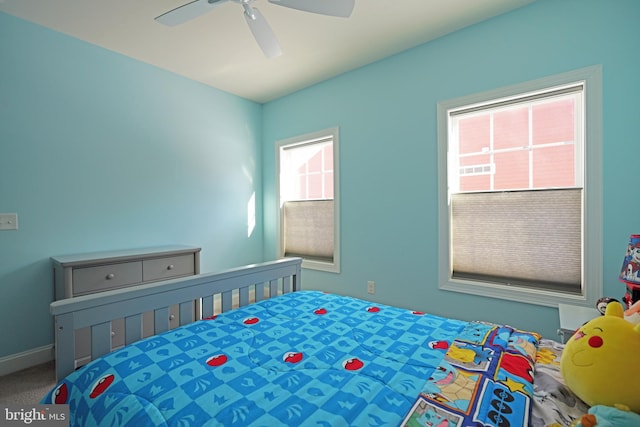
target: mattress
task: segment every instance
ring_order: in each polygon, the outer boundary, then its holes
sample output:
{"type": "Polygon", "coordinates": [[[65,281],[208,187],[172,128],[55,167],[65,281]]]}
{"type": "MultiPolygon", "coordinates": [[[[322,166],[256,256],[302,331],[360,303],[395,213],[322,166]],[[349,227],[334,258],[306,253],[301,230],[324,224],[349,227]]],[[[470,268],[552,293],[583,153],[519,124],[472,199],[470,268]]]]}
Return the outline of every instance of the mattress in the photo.
{"type": "Polygon", "coordinates": [[[499,426],[528,425],[531,415],[534,364],[540,336],[502,325],[462,321],[317,291],[298,291],[259,302],[144,339],[94,360],[63,379],[42,399],[42,403],[69,404],[72,426],[106,425],[115,426],[383,426],[409,425],[460,426],[476,425],[499,426]]]}

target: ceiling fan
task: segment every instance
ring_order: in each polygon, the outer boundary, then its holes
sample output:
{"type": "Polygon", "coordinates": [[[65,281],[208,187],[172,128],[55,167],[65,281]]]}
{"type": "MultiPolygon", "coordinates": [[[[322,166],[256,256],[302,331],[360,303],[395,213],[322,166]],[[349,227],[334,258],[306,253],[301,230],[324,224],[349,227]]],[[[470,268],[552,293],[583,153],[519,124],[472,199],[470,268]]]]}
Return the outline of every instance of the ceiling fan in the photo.
{"type": "MultiPolygon", "coordinates": [[[[184,23],[210,11],[223,3],[232,2],[239,4],[243,7],[246,20],[253,35],[266,57],[271,58],[281,55],[282,51],[278,41],[273,31],[258,9],[254,8],[251,4],[256,0],[196,0],[164,13],[154,19],[158,22],[170,26],[174,26],[184,23]]],[[[356,0],[267,0],[271,3],[277,5],[312,13],[340,17],[350,17],[356,0]]]]}

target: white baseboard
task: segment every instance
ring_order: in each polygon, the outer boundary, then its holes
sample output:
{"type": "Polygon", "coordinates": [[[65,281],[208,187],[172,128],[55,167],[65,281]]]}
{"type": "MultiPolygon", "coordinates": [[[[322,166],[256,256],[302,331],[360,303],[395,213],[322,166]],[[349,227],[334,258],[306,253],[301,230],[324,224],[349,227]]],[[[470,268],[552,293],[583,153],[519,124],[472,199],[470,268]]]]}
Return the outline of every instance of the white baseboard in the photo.
{"type": "Polygon", "coordinates": [[[54,359],[54,354],[53,352],[54,344],[48,345],[3,357],[0,357],[0,376],[6,375],[15,372],[41,364],[50,361],[54,359]]]}

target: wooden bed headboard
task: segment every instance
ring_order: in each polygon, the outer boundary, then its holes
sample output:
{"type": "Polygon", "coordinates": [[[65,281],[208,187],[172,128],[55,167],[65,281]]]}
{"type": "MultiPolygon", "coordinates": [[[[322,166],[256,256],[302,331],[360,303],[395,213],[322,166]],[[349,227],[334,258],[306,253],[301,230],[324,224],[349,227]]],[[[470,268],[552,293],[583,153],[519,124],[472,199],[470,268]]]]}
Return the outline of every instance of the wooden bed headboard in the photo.
{"type": "Polygon", "coordinates": [[[55,319],[55,351],[57,379],[61,379],[75,369],[75,330],[91,327],[91,358],[94,359],[111,351],[111,320],[125,319],[125,344],[130,344],[142,338],[143,324],[142,317],[145,312],[154,312],[154,334],[169,330],[169,309],[171,305],[179,304],[179,324],[183,325],[222,312],[283,293],[294,292],[300,290],[301,258],[289,258],[241,267],[215,273],[207,273],[71,298],[55,301],[50,306],[50,311],[55,319]],[[201,305],[195,304],[194,301],[201,301],[201,305]]]}

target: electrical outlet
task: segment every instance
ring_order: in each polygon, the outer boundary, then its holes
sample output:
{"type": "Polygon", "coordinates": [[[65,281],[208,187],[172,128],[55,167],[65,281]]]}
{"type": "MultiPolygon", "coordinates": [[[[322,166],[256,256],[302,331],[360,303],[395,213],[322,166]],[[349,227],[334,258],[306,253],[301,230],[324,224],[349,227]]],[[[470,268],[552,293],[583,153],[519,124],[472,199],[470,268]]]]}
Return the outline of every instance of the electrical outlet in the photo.
{"type": "Polygon", "coordinates": [[[367,292],[370,294],[375,294],[375,282],[373,281],[368,281],[367,284],[367,292]]]}
{"type": "Polygon", "coordinates": [[[17,213],[0,213],[0,230],[17,230],[18,226],[17,213]]]}

